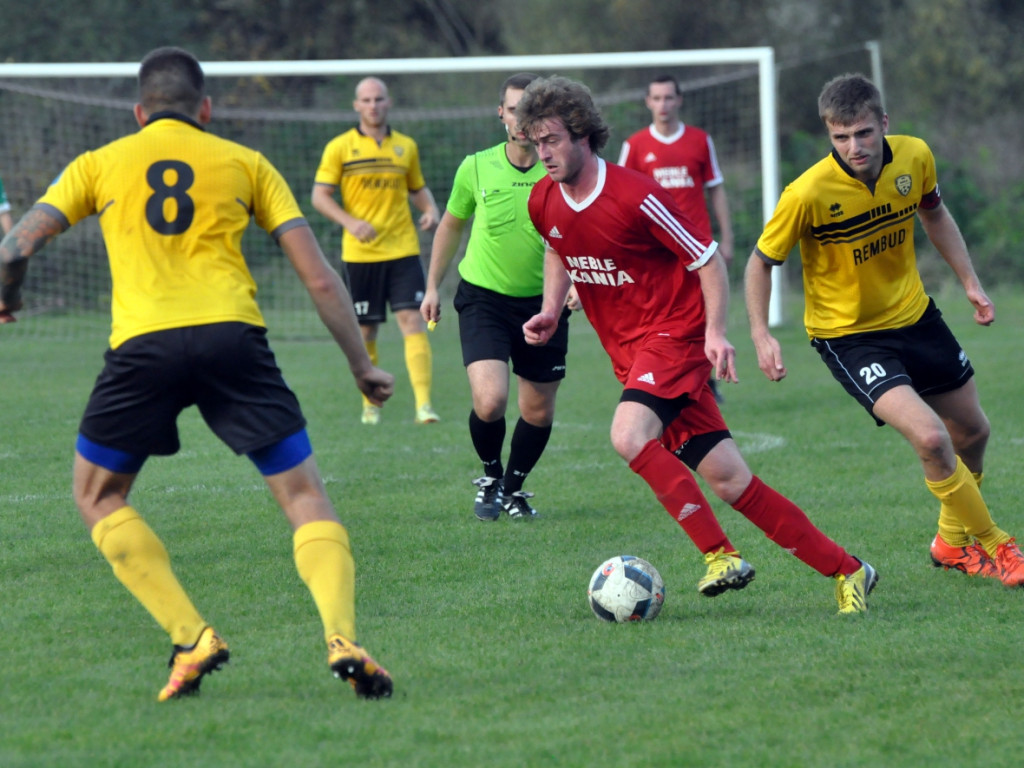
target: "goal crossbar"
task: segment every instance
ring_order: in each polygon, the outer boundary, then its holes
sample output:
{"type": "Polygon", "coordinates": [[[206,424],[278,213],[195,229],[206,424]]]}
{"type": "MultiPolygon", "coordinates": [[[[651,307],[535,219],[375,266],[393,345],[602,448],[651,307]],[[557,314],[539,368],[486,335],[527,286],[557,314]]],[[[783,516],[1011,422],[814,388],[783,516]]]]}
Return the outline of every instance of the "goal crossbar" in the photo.
{"type": "MultiPolygon", "coordinates": [[[[779,143],[777,124],[776,68],[773,47],[759,47],[595,53],[421,58],[266,61],[220,61],[202,62],[204,73],[211,77],[235,77],[338,76],[399,74],[539,71],[688,66],[749,64],[757,67],[758,79],[762,219],[766,222],[773,212],[780,190],[779,143]]],[[[134,77],[138,70],[138,62],[81,62],[77,63],[0,63],[0,80],[134,77]]],[[[782,321],[783,270],[773,270],[773,285],[769,310],[769,324],[778,326],[782,321]]]]}

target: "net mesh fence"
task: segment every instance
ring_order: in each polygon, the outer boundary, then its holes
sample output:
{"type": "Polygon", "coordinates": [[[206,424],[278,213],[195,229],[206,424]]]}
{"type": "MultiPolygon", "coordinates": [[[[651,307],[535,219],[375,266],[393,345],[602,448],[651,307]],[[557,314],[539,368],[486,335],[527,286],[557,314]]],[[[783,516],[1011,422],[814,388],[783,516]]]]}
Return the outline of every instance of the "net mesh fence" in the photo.
{"type": "MultiPolygon", "coordinates": [[[[679,68],[630,68],[557,72],[588,84],[612,131],[604,156],[617,161],[621,141],[651,121],[643,100],[647,82],[666,71],[678,77],[684,90],[682,119],[711,133],[726,180],[738,250],[754,242],[762,227],[760,127],[757,67],[750,65],[717,65],[679,68]]],[[[0,173],[16,219],[32,206],[68,162],[82,153],[138,129],[132,113],[136,88],[133,78],[61,78],[0,79],[0,173]]],[[[341,230],[314,211],[309,201],[313,178],[325,143],[358,121],[351,107],[357,76],[207,78],[215,109],[209,131],[262,151],[284,175],[332,264],[340,270],[341,230]]],[[[498,90],[507,73],[424,73],[385,77],[394,104],[388,120],[394,128],[413,137],[419,146],[424,175],[443,211],[457,165],[468,154],[503,141],[504,130],[497,117],[498,90]]],[[[104,333],[109,321],[110,279],[105,250],[95,216],[67,231],[32,258],[24,290],[25,308],[6,333],[45,338],[76,338],[104,333]]],[[[273,336],[286,338],[326,338],[309,298],[280,250],[268,235],[253,224],[243,238],[243,250],[259,289],[257,297],[273,336]]],[[[421,233],[421,251],[425,264],[430,252],[431,233],[421,233]]],[[[447,299],[456,284],[453,264],[443,287],[447,299]]],[[[742,266],[733,263],[735,281],[742,266]]]]}

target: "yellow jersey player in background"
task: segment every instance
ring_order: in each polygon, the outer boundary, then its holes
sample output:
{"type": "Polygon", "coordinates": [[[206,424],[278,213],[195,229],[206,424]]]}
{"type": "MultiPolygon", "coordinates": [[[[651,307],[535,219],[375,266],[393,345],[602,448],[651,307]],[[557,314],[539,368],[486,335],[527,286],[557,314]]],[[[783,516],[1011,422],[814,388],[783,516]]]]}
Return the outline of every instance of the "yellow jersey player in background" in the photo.
{"type": "MultiPolygon", "coordinates": [[[[410,201],[420,212],[419,229],[432,231],[440,221],[437,205],[422,173],[416,141],[392,129],[387,121],[391,103],[386,85],[378,78],[368,77],[358,83],[353,106],[359,117],[359,125],[332,139],[324,149],[311,194],[312,206],[332,222],[343,227],[342,260],[366,347],[374,364],[378,361],[377,341],[379,326],[386,318],[386,306],[390,305],[404,340],[405,360],[415,400],[415,422],[423,425],[440,420],[431,404],[432,356],[425,323],[418,310],[426,287],[418,237],[409,206],[410,201]],[[340,187],[341,204],[333,196],[340,187]]],[[[362,423],[376,426],[380,419],[380,407],[364,397],[362,423]]]]}
{"type": "Polygon", "coordinates": [[[880,425],[890,424],[911,443],[921,461],[927,487],[940,501],[938,530],[929,549],[934,566],[1001,580],[1008,587],[1024,586],[1024,559],[1013,538],[996,525],[979,490],[990,425],[981,407],[970,362],[925,290],[916,263],[913,224],[918,217],[928,238],[959,279],[974,310],[975,322],[988,326],[995,320],[994,306],[979,282],[958,226],[940,198],[933,155],[924,140],[908,136],[886,136],[888,121],[877,87],[861,75],[843,75],[828,82],[819,96],[819,111],[834,150],[786,188],[746,267],[746,296],[752,336],[761,369],[772,382],[787,376],[779,344],[767,327],[772,268],[783,263],[793,246],[799,243],[805,298],[805,325],[812,344],[835,377],[880,425]]]}
{"type": "Polygon", "coordinates": [[[201,615],[174,575],[165,546],[127,499],[138,473],[149,456],[175,454],[179,448],[177,416],[194,404],[213,432],[237,453],[250,457],[293,527],[293,554],[298,573],[308,586],[322,619],[330,669],[363,697],[391,696],[391,676],[355,642],[354,565],[347,534],[326,494],[297,399],[285,383],[266,338],[266,329],[255,299],[256,287],[239,247],[250,218],[276,239],[309,293],[320,317],[345,355],[359,390],[377,405],[392,395],[393,376],[373,366],[363,346],[350,298],[338,274],[329,265],[285,181],[268,160],[255,151],[205,132],[212,111],[199,62],[183,49],[165,47],[147,54],[139,70],[140,103],[133,109],[141,130],[74,159],[0,244],[0,320],[14,320],[29,257],[65,229],[96,213],[108,252],[113,286],[111,343],[81,422],[73,468],[73,496],[94,543],[111,565],[115,575],[166,631],[173,644],[170,680],[157,697],[162,701],[197,692],[203,677],[229,660],[228,646],[201,615]]]}

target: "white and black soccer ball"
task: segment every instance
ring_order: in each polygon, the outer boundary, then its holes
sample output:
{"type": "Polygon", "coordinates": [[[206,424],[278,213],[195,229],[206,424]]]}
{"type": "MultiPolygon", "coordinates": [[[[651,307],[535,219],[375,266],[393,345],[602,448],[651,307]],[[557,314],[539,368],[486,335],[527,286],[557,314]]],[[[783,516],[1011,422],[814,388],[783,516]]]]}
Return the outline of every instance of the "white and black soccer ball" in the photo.
{"type": "Polygon", "coordinates": [[[608,559],[593,573],[588,588],[588,597],[590,606],[597,617],[606,621],[619,623],[654,619],[661,610],[665,596],[664,582],[656,568],[644,559],[629,555],[622,555],[608,559]]]}

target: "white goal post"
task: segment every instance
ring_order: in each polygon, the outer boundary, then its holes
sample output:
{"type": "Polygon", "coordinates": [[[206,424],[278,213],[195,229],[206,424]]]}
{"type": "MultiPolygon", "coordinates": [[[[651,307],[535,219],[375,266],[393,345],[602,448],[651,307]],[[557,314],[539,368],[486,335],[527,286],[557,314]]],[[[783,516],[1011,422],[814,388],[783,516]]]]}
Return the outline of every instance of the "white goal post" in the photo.
{"type": "MultiPolygon", "coordinates": [[[[735,174],[751,186],[760,180],[760,189],[749,199],[759,201],[760,212],[745,212],[752,224],[762,225],[772,214],[780,192],[779,144],[776,115],[776,69],[773,48],[764,47],[689,50],[436,58],[354,59],[303,61],[203,61],[203,68],[208,78],[241,79],[278,78],[319,82],[374,75],[389,76],[455,76],[468,82],[481,73],[501,73],[490,80],[499,84],[506,74],[522,71],[575,76],[577,72],[600,72],[607,82],[609,72],[633,70],[631,91],[616,83],[610,93],[596,88],[583,76],[601,106],[628,102],[642,109],[642,96],[651,73],[686,68],[695,72],[696,85],[676,73],[684,90],[684,121],[691,93],[701,89],[713,91],[719,82],[742,79],[756,84],[756,99],[745,92],[708,108],[709,114],[750,113],[735,125],[749,147],[750,157],[735,174]]],[[[0,136],[16,134],[17,116],[4,115],[11,110],[29,112],[35,108],[15,100],[29,97],[52,98],[52,89],[63,80],[79,83],[70,99],[113,110],[131,105],[123,87],[111,98],[112,86],[99,94],[80,95],[92,81],[131,83],[137,74],[138,62],[104,63],[0,63],[0,136]]],[[[220,116],[234,114],[236,122],[257,121],[343,123],[351,112],[291,108],[275,113],[259,103],[223,108],[215,97],[214,132],[236,139],[231,129],[221,129],[220,116]]],[[[254,143],[281,168],[282,154],[302,154],[294,179],[282,168],[302,204],[306,200],[318,157],[303,143],[301,153],[293,147],[267,149],[259,139],[254,143]]],[[[432,150],[415,130],[405,130],[403,118],[462,120],[471,112],[463,105],[436,106],[403,112],[401,98],[392,113],[392,123],[418,140],[423,156],[432,150]]],[[[111,120],[77,152],[99,145],[133,129],[126,120],[111,120]]],[[[773,270],[773,289],[768,319],[773,326],[782,323],[783,269],[773,270]]],[[[11,204],[23,210],[44,190],[39,187],[40,169],[18,175],[29,189],[11,204]]],[[[0,172],[10,195],[17,187],[8,175],[31,151],[8,147],[14,162],[4,156],[0,172]]],[[[734,208],[743,201],[733,195],[729,150],[711,127],[734,208]]],[[[487,145],[476,142],[475,146],[452,134],[452,128],[434,131],[460,145],[452,151],[458,158],[487,145]]],[[[737,261],[744,261],[759,231],[737,232],[737,261]]],[[[495,125],[496,92],[475,111],[487,117],[489,130],[495,125]]],[[[436,191],[448,182],[451,169],[428,176],[428,184],[436,191]]],[[[67,305],[52,299],[39,313],[67,305]]],[[[33,146],[46,140],[33,135],[22,141],[33,146]]],[[[45,169],[47,180],[61,170],[59,166],[45,169]]],[[[622,129],[613,130],[612,142],[623,140],[622,129]]],[[[238,140],[254,145],[243,128],[238,140]]],[[[634,111],[632,130],[642,127],[634,111]]],[[[53,163],[52,154],[41,148],[39,153],[53,163]]],[[[26,303],[31,302],[31,290],[26,285],[26,303]]],[[[62,123],[65,117],[50,118],[50,123],[62,123]]],[[[700,116],[692,121],[707,128],[700,116]]],[[[257,274],[263,299],[264,283],[257,274]]],[[[340,96],[333,103],[348,105],[340,96]]],[[[501,139],[492,129],[494,143],[501,139]]],[[[56,134],[63,126],[51,126],[56,134]]],[[[77,119],[73,110],[67,120],[77,119]]]]}

